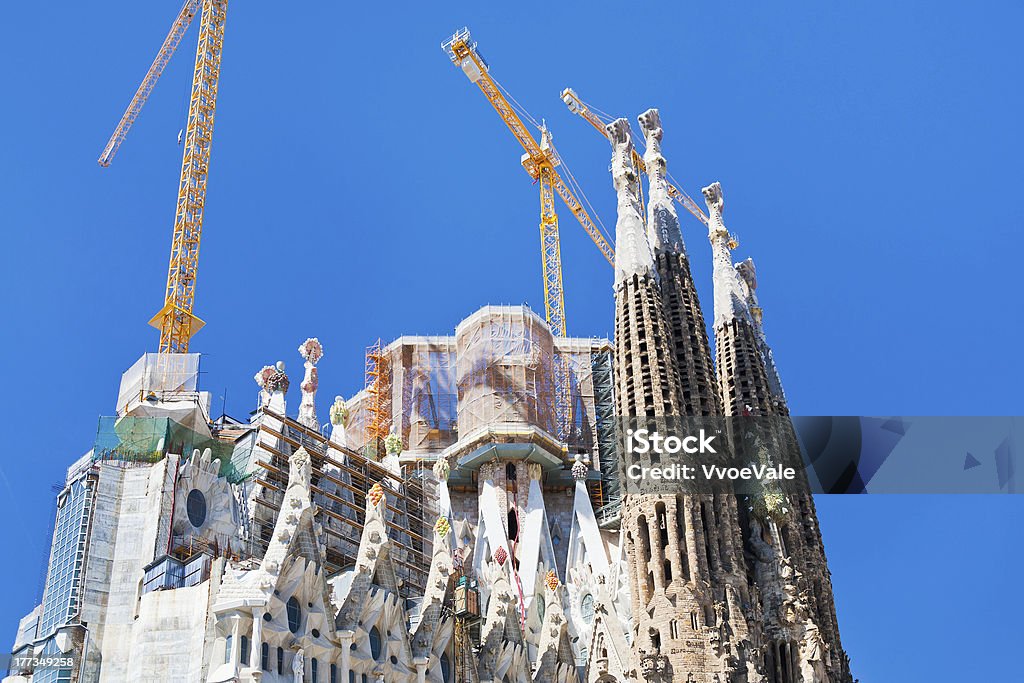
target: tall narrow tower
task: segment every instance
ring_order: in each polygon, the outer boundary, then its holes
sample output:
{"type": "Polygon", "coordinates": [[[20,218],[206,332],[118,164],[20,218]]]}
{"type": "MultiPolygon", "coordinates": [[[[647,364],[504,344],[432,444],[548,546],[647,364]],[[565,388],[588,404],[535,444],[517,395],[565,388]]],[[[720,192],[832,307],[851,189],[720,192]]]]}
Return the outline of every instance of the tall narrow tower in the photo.
{"type": "Polygon", "coordinates": [[[748,303],[750,291],[746,283],[733,265],[730,246],[731,238],[723,222],[724,200],[720,184],[716,182],[702,190],[709,210],[708,230],[713,254],[714,310],[714,326],[718,380],[725,416],[754,413],[764,415],[778,414],[786,409],[773,400],[764,363],[759,350],[757,329],[748,303]]]}
{"type": "Polygon", "coordinates": [[[649,180],[647,234],[653,253],[673,354],[680,377],[681,403],[683,415],[721,415],[720,395],[716,388],[707,332],[682,235],[675,203],[670,196],[666,177],[667,164],[661,150],[663,131],[658,109],[650,109],[637,117],[646,141],[645,163],[649,180]]]}
{"type": "MultiPolygon", "coordinates": [[[[742,499],[740,523],[753,586],[751,618],[752,645],[758,652],[759,673],[767,683],[847,683],[852,680],[848,658],[841,646],[829,573],[813,501],[811,494],[742,499]]],[[[709,210],[708,230],[713,252],[713,272],[715,313],[714,324],[718,379],[725,415],[788,416],[789,412],[771,352],[761,325],[761,311],[755,292],[757,284],[751,259],[734,266],[730,250],[732,241],[722,219],[724,201],[720,184],[716,182],[702,190],[709,210]]],[[[783,441],[792,438],[788,428],[777,432],[783,441]]]]}
{"type": "MultiPolygon", "coordinates": [[[[747,637],[748,631],[741,607],[748,595],[735,497],[724,496],[647,493],[626,490],[622,511],[622,529],[625,534],[634,618],[634,629],[630,668],[648,682],[698,681],[729,680],[729,672],[737,669],[736,650],[729,643],[747,637]]],[[[639,425],[684,414],[695,405],[684,401],[662,289],[667,283],[661,280],[639,212],[638,179],[631,161],[632,145],[626,119],[618,119],[607,128],[613,148],[612,171],[618,202],[615,296],[616,300],[615,359],[617,409],[624,426],[639,425]]],[[[665,203],[655,199],[655,213],[667,237],[659,240],[664,277],[671,277],[675,292],[669,300],[675,309],[683,305],[679,299],[688,286],[693,305],[692,283],[679,272],[681,240],[678,236],[678,222],[660,212],[665,203]]],[[[623,477],[630,466],[649,467],[660,463],[656,452],[642,455],[626,452],[622,456],[623,477]]],[[[707,395],[695,404],[708,411],[714,403],[707,395]]],[[[694,373],[693,355],[700,356],[699,345],[696,353],[688,353],[687,373],[694,373]]],[[[693,317],[673,311],[688,326],[693,317]]],[[[680,327],[689,336],[696,336],[686,325],[680,327]]]]}
{"type": "Polygon", "coordinates": [[[671,350],[667,323],[655,272],[655,267],[640,211],[639,180],[631,161],[632,145],[628,122],[619,118],[607,127],[613,149],[612,174],[617,196],[615,279],[616,316],[615,321],[615,369],[617,411],[620,419],[662,417],[680,414],[679,375],[671,350]]]}

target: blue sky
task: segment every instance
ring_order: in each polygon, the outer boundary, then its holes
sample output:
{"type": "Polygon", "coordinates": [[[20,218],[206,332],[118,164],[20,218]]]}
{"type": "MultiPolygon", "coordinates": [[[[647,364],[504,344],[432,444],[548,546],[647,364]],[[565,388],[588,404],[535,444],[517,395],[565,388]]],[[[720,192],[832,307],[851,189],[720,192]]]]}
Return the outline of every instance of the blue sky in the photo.
{"type": "MultiPolygon", "coordinates": [[[[309,335],[322,339],[321,414],[335,394],[352,395],[362,384],[362,354],[375,337],[444,333],[481,304],[527,302],[542,312],[537,191],[519,165],[520,150],[485,99],[439,50],[438,43],[461,25],[470,25],[498,80],[554,132],[556,145],[610,229],[615,222],[606,143],[557,99],[567,84],[599,108],[631,118],[652,105],[661,108],[670,171],[693,196],[713,179],[723,182],[727,225],[740,236],[739,258],[756,258],[766,325],[794,410],[803,414],[1019,414],[1022,364],[1015,342],[1022,330],[1017,271],[1024,211],[1017,199],[1022,178],[1021,4],[929,2],[830,4],[795,0],[788,3],[645,3],[518,3],[508,10],[476,3],[316,3],[297,9],[276,2],[232,2],[229,12],[196,310],[209,323],[192,345],[205,354],[203,384],[241,418],[256,404],[255,370],[280,358],[298,369],[297,345],[309,335]]],[[[7,320],[0,344],[8,366],[2,407],[9,433],[0,456],[0,520],[13,562],[0,563],[0,646],[13,639],[16,619],[33,606],[47,546],[52,485],[93,440],[97,416],[112,413],[120,374],[144,351],[155,351],[156,333],[144,323],[160,308],[195,40],[194,27],[109,170],[94,163],[159,45],[180,3],[110,0],[103,3],[9,3],[0,35],[4,104],[0,111],[0,199],[5,246],[0,274],[7,320]]],[[[843,636],[857,675],[866,681],[1000,679],[1005,660],[985,653],[1008,652],[1020,636],[1021,592],[1009,572],[1024,560],[1016,532],[1024,516],[1022,498],[880,497],[818,500],[843,636]]],[[[560,217],[569,333],[604,336],[612,333],[611,270],[564,207],[560,217]]],[[[710,306],[710,250],[701,224],[683,217],[698,288],[710,306]]]]}

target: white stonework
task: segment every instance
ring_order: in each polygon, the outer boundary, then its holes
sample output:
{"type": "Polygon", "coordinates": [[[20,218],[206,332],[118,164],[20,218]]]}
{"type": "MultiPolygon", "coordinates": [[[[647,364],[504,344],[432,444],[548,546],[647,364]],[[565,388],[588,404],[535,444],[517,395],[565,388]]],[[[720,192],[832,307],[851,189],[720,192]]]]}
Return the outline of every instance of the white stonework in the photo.
{"type": "Polygon", "coordinates": [[[628,121],[619,119],[605,127],[613,149],[612,164],[612,175],[617,195],[618,207],[615,238],[616,249],[615,266],[615,286],[635,275],[645,276],[654,273],[654,264],[650,246],[646,237],[644,223],[640,210],[638,176],[632,161],[633,146],[628,121]]]}
{"type": "Polygon", "coordinates": [[[649,182],[648,188],[647,217],[647,235],[652,251],[686,252],[680,226],[679,218],[675,203],[669,193],[667,177],[667,163],[661,151],[661,142],[664,134],[658,109],[649,109],[638,117],[645,138],[646,150],[643,156],[649,182]]]}
{"type": "Polygon", "coordinates": [[[702,189],[708,209],[708,221],[707,225],[713,254],[714,326],[716,330],[733,319],[740,318],[752,322],[748,302],[748,287],[733,265],[730,244],[732,239],[723,222],[724,200],[720,183],[716,182],[702,189]]]}

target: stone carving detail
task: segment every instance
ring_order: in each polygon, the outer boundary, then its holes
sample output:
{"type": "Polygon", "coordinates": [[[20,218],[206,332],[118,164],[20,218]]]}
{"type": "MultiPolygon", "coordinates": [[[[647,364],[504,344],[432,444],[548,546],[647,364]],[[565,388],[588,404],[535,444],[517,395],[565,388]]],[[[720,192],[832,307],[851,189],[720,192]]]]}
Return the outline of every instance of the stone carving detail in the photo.
{"type": "Polygon", "coordinates": [[[581,481],[585,479],[589,470],[589,457],[584,455],[577,454],[574,462],[571,468],[571,473],[574,479],[578,481],[581,481]]]}
{"type": "Polygon", "coordinates": [[[293,659],[292,670],[294,683],[303,683],[304,679],[304,650],[301,648],[295,652],[293,659]]]}
{"type": "Polygon", "coordinates": [[[289,488],[300,485],[306,488],[310,487],[311,477],[311,461],[308,453],[304,448],[300,448],[289,459],[290,472],[289,475],[289,488]]]}
{"type": "Polygon", "coordinates": [[[264,405],[269,402],[269,395],[278,392],[287,392],[290,383],[285,371],[285,365],[283,361],[279,361],[273,366],[265,366],[255,375],[254,379],[266,395],[266,399],[264,405]]]}
{"type": "Polygon", "coordinates": [[[817,625],[812,621],[808,619],[805,623],[799,651],[802,683],[824,683],[828,680],[824,661],[826,648],[817,625]]]}
{"type": "Polygon", "coordinates": [[[309,338],[299,346],[299,352],[304,360],[304,377],[300,387],[302,394],[298,418],[299,422],[310,429],[319,430],[320,426],[316,416],[315,407],[315,396],[318,386],[318,374],[316,366],[323,355],[323,348],[317,338],[309,338]]]}
{"type": "Polygon", "coordinates": [[[387,454],[392,455],[400,455],[403,449],[403,442],[401,436],[397,434],[395,426],[393,424],[387,436],[384,441],[387,454]]]}
{"type": "Polygon", "coordinates": [[[617,286],[634,275],[644,276],[653,273],[654,263],[640,210],[638,178],[632,159],[633,147],[629,125],[626,119],[619,119],[606,126],[606,132],[613,148],[612,163],[612,176],[617,195],[618,211],[616,234],[615,282],[617,286]]]}

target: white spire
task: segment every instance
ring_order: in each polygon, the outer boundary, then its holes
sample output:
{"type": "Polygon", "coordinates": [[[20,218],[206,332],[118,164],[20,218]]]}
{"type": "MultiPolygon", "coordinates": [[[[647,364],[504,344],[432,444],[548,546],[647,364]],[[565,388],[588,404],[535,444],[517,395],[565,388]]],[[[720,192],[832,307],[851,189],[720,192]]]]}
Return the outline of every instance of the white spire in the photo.
{"type": "Polygon", "coordinates": [[[628,121],[621,117],[606,127],[613,150],[611,169],[618,200],[615,242],[616,247],[615,266],[615,287],[634,275],[653,274],[654,264],[640,212],[637,175],[632,162],[633,148],[628,121]]]}
{"type": "Polygon", "coordinates": [[[315,398],[318,385],[318,374],[316,366],[323,355],[323,348],[317,338],[309,338],[297,348],[304,361],[304,378],[300,387],[302,394],[299,410],[298,421],[308,428],[319,431],[320,425],[316,415],[315,398]]]}
{"type": "Polygon", "coordinates": [[[724,200],[720,184],[716,182],[702,189],[708,209],[709,220],[707,224],[713,252],[714,318],[714,330],[736,318],[742,318],[753,324],[747,302],[748,298],[748,287],[733,266],[730,250],[731,238],[723,222],[724,200]]]}
{"type": "Polygon", "coordinates": [[[652,108],[640,115],[638,119],[646,141],[646,151],[643,158],[646,166],[649,183],[648,201],[647,236],[652,249],[656,252],[667,251],[674,253],[686,252],[681,233],[679,219],[675,204],[669,193],[666,176],[667,170],[667,163],[661,152],[661,143],[663,131],[658,110],[652,108]]]}

